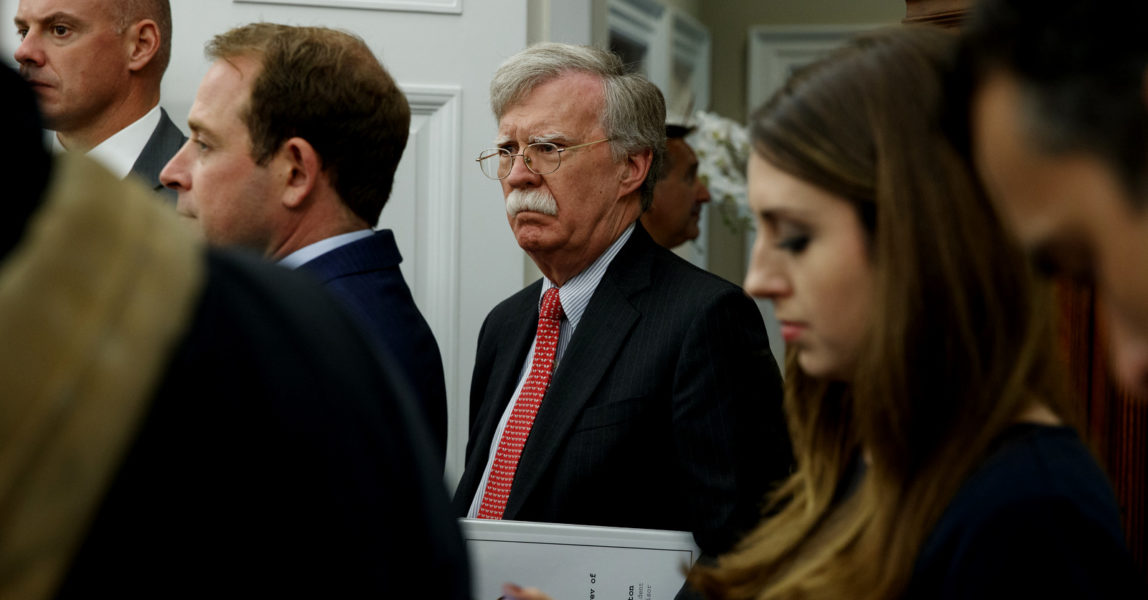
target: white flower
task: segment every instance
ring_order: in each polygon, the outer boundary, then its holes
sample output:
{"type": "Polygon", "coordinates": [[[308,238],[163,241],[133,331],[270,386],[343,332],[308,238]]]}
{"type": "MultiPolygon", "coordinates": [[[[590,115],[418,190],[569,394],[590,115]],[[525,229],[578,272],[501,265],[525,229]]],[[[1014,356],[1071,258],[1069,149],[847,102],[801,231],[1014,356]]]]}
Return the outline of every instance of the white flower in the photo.
{"type": "Polygon", "coordinates": [[[748,131],[738,123],[713,113],[698,111],[693,114],[694,129],[685,139],[694,150],[699,159],[699,175],[710,192],[712,200],[722,218],[724,224],[736,235],[750,229],[751,223],[748,216],[746,169],[750,151],[748,131]]]}

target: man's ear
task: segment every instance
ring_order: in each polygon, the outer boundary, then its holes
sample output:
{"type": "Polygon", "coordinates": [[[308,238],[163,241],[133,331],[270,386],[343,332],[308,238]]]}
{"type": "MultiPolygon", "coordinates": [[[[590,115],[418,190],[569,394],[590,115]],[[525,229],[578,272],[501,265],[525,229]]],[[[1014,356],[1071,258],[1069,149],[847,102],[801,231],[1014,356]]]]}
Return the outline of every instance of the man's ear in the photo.
{"type": "Polygon", "coordinates": [[[127,45],[129,71],[137,72],[144,69],[153,59],[160,48],[161,38],[157,23],[150,19],[143,19],[130,26],[125,34],[125,41],[127,45]]]}
{"type": "Polygon", "coordinates": [[[622,195],[624,196],[629,194],[640,188],[649,173],[652,161],[652,150],[647,149],[638,154],[631,154],[624,162],[624,169],[621,174],[622,195]]]}
{"type": "Polygon", "coordinates": [[[322,160],[311,144],[301,137],[293,137],[284,142],[278,153],[284,171],[279,171],[285,176],[284,195],[282,201],[283,205],[290,209],[296,209],[302,206],[313,190],[322,174],[322,160]]]}

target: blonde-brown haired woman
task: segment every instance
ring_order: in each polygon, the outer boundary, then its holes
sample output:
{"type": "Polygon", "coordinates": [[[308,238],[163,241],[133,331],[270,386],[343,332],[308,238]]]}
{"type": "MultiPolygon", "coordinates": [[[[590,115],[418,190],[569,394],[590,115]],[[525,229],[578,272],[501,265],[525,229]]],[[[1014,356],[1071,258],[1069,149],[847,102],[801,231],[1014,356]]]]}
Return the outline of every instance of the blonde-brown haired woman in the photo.
{"type": "Polygon", "coordinates": [[[751,120],[750,200],[759,232],[745,289],[773,301],[789,348],[786,403],[799,468],[773,500],[778,511],[714,568],[696,572],[692,583],[714,598],[844,598],[1123,597],[1137,578],[1123,544],[1117,505],[1104,476],[1070,425],[1073,418],[1062,388],[1046,290],[1032,279],[1023,256],[1005,233],[965,161],[950,147],[941,130],[943,78],[953,52],[953,38],[933,29],[899,28],[860,37],[827,59],[798,72],[751,120]]]}

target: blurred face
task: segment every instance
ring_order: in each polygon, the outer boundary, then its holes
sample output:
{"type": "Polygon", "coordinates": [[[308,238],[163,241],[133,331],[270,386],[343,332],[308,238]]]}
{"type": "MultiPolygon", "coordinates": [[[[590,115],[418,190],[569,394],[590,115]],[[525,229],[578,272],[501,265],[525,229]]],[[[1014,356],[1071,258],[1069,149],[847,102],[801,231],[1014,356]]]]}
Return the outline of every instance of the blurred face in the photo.
{"type": "Polygon", "coordinates": [[[667,158],[672,166],[666,176],[656,184],[653,204],[642,216],[643,224],[655,241],[668,248],[673,248],[687,241],[695,239],[699,236],[698,223],[703,204],[711,201],[708,190],[698,177],[698,161],[696,155],[684,139],[675,138],[667,140],[667,158]]]}
{"type": "MultiPolygon", "coordinates": [[[[547,265],[555,264],[587,266],[603,252],[622,230],[637,218],[639,210],[637,195],[626,197],[632,187],[623,184],[629,168],[629,161],[614,162],[609,143],[603,142],[561,153],[560,169],[547,175],[538,175],[527,169],[521,158],[516,158],[509,176],[501,180],[504,196],[522,206],[508,206],[508,221],[519,245],[529,253],[545,274],[553,279],[547,265]],[[533,201],[517,202],[522,197],[534,197],[533,201]]],[[[538,86],[517,104],[510,107],[499,121],[498,146],[518,154],[526,145],[537,142],[551,142],[563,148],[607,138],[599,120],[604,105],[602,82],[596,77],[582,73],[570,73],[538,86]]]]}
{"type": "Polygon", "coordinates": [[[1000,71],[988,79],[974,97],[972,109],[972,130],[976,165],[1000,213],[1041,268],[1081,281],[1096,283],[1109,331],[1115,368],[1122,382],[1142,394],[1148,393],[1148,210],[1134,208],[1128,190],[1101,158],[1083,153],[1048,154],[1039,149],[1024,125],[1026,117],[1020,88],[1014,78],[1000,71]]]}
{"type": "Polygon", "coordinates": [[[160,173],[161,182],[178,192],[177,210],[182,215],[197,220],[207,240],[215,245],[240,245],[271,255],[275,220],[277,197],[272,175],[278,168],[276,157],[264,167],[256,164],[251,154],[252,144],[247,127],[240,118],[250,99],[252,82],[262,69],[257,60],[248,56],[215,61],[203,79],[188,117],[191,137],[160,173]]]}
{"type": "Polygon", "coordinates": [[[106,0],[20,0],[14,21],[21,41],[14,54],[23,75],[37,95],[40,107],[47,123],[54,130],[67,132],[88,126],[115,108],[129,89],[128,63],[130,47],[125,35],[116,31],[115,17],[106,0]]]}
{"type": "Polygon", "coordinates": [[[749,204],[755,215],[757,235],[745,284],[746,291],[753,296],[772,300],[787,346],[797,352],[798,364],[805,373],[815,377],[850,380],[872,315],[873,272],[869,260],[865,233],[853,206],[841,198],[782,171],[754,153],[748,165],[749,204]]]}

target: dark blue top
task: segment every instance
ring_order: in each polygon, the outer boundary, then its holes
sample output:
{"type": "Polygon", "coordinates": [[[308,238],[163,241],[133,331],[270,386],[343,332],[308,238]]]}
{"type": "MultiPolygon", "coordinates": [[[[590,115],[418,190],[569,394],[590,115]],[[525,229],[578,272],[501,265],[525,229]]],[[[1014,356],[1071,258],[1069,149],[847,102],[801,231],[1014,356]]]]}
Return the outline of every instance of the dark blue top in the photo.
{"type": "Polygon", "coordinates": [[[959,490],[925,542],[918,557],[907,596],[914,598],[1146,598],[1144,583],[1125,547],[1118,505],[1107,480],[1096,461],[1071,428],[1019,423],[1007,430],[994,445],[987,458],[959,490]]]}
{"type": "Polygon", "coordinates": [[[380,230],[370,236],[332,250],[302,265],[300,269],[311,273],[348,308],[382,349],[391,354],[411,385],[433,437],[432,445],[437,452],[440,470],[445,459],[447,428],[447,403],[443,368],[438,345],[426,321],[417,306],[398,266],[402,260],[391,230],[380,230]]]}

